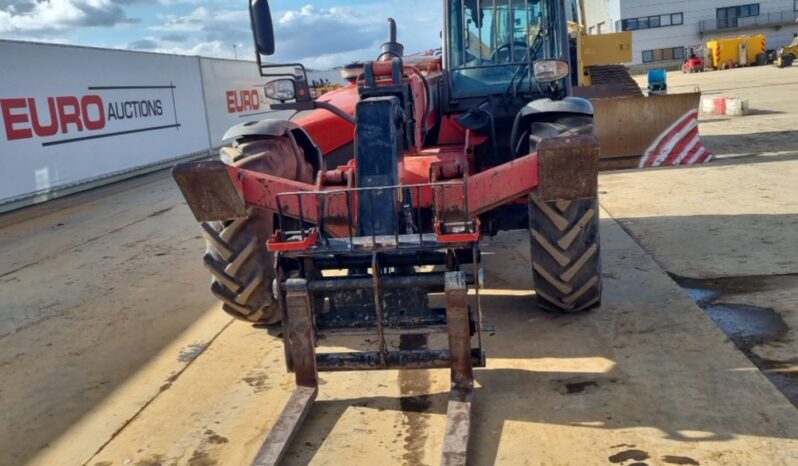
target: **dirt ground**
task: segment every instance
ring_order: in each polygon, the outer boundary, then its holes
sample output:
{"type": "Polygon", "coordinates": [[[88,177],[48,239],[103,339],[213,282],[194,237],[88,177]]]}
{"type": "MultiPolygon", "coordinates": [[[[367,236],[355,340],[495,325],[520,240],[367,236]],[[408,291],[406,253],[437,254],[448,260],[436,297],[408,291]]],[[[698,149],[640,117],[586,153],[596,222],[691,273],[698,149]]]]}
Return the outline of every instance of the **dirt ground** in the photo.
{"type": "MultiPolygon", "coordinates": [[[[476,371],[475,419],[470,450],[473,464],[592,464],[705,465],[798,464],[798,411],[751,361],[769,376],[789,379],[796,350],[792,330],[797,324],[798,258],[794,252],[796,145],[785,136],[798,120],[785,95],[798,95],[798,70],[749,69],[669,77],[672,89],[700,86],[703,91],[745,96],[759,113],[737,119],[702,116],[701,132],[707,146],[723,158],[704,167],[606,173],[601,177],[605,300],[601,311],[556,318],[537,309],[530,291],[527,237],[522,234],[503,234],[486,245],[483,309],[495,331],[486,336],[489,367],[476,371]],[[751,315],[765,318],[752,335],[748,322],[751,315]]],[[[159,173],[0,217],[0,371],[0,465],[243,465],[252,458],[294,384],[283,371],[281,341],[271,334],[227,319],[206,289],[209,280],[199,260],[203,247],[197,227],[167,173],[159,173]]],[[[439,461],[448,386],[447,371],[392,371],[388,372],[323,374],[320,397],[289,455],[288,464],[435,464],[439,461]]]]}

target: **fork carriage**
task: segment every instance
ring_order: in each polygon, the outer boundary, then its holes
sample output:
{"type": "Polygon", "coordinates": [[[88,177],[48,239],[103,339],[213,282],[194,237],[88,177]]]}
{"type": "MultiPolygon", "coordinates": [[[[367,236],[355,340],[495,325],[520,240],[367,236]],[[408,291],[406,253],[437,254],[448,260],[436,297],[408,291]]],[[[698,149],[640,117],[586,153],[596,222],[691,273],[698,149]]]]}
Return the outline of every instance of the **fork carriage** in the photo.
{"type": "MultiPolygon", "coordinates": [[[[470,408],[473,395],[473,367],[485,367],[485,355],[482,346],[479,295],[480,278],[478,241],[480,236],[478,220],[467,220],[461,211],[446,209],[447,194],[455,196],[467,192],[463,181],[371,188],[347,188],[325,191],[280,193],[277,198],[280,229],[266,245],[276,253],[277,278],[275,285],[284,316],[282,324],[287,368],[295,373],[297,386],[254,464],[272,464],[280,459],[318,392],[318,371],[451,368],[451,388],[442,464],[464,464],[470,428],[470,408]],[[359,335],[376,334],[376,351],[330,353],[316,352],[317,337],[321,335],[359,335]],[[448,333],[448,347],[431,349],[388,349],[387,336],[448,333]],[[302,214],[296,231],[285,231],[289,203],[302,211],[306,203],[318,207],[316,225],[306,225],[302,214]],[[445,308],[433,308],[428,305],[428,293],[444,293],[445,308]],[[342,198],[346,215],[328,213],[332,198],[342,198]],[[433,200],[432,216],[426,215],[417,201],[424,195],[433,200]],[[333,224],[348,235],[340,237],[331,236],[324,226],[333,224]],[[469,285],[474,287],[476,306],[469,306],[467,291],[469,285]],[[326,271],[348,270],[348,275],[329,276],[326,271]],[[381,215],[377,210],[378,201],[381,209],[392,215],[381,215]]],[[[468,213],[468,202],[460,204],[468,213]]]]}

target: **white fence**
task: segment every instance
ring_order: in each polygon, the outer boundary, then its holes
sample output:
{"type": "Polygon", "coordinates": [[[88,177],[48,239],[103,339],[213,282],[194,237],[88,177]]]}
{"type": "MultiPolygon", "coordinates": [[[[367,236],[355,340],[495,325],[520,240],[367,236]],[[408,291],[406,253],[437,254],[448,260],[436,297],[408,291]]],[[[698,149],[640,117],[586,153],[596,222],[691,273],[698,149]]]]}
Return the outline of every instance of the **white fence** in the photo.
{"type": "Polygon", "coordinates": [[[281,116],[270,112],[263,91],[265,82],[252,62],[8,41],[0,41],[0,62],[8,64],[0,76],[0,212],[169,165],[180,159],[206,155],[221,144],[221,137],[230,126],[247,121],[281,116]]]}

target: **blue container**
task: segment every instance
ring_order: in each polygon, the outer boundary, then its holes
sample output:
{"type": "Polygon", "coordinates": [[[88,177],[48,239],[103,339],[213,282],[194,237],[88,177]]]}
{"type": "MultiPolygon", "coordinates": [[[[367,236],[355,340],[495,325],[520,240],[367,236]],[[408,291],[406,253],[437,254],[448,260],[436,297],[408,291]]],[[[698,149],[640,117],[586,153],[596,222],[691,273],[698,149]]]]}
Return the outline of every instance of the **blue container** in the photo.
{"type": "Polygon", "coordinates": [[[667,77],[666,71],[663,69],[653,69],[648,72],[648,89],[654,91],[663,91],[667,89],[666,79],[667,77]]]}

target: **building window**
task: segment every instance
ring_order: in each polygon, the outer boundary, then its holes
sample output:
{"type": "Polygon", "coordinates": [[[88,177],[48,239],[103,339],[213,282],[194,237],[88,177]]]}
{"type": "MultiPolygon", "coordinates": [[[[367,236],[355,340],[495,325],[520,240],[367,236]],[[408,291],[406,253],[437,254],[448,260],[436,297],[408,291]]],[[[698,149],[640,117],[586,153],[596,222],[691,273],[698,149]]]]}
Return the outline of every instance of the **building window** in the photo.
{"type": "Polygon", "coordinates": [[[670,48],[666,48],[642,51],[642,59],[643,63],[649,63],[662,61],[681,60],[684,58],[684,51],[683,47],[674,47],[670,48]]]}
{"type": "Polygon", "coordinates": [[[738,18],[750,17],[759,15],[759,4],[747,4],[749,5],[744,5],[722,8],[717,8],[717,20],[718,28],[727,28],[738,27],[738,18]]]}
{"type": "MultiPolygon", "coordinates": [[[[679,25],[683,24],[683,13],[674,13],[672,14],[668,14],[625,19],[621,21],[620,30],[627,31],[679,25]]],[[[797,2],[798,0],[793,0],[797,2]]]]}

